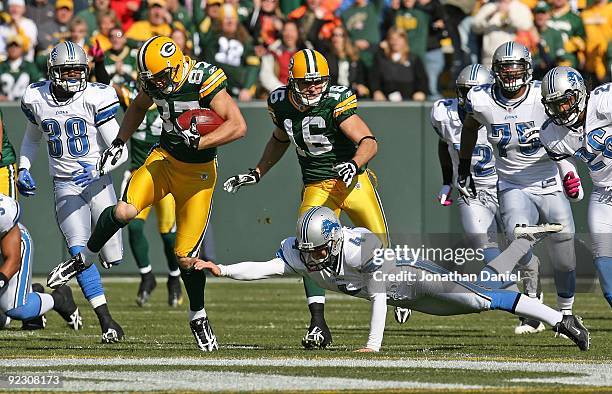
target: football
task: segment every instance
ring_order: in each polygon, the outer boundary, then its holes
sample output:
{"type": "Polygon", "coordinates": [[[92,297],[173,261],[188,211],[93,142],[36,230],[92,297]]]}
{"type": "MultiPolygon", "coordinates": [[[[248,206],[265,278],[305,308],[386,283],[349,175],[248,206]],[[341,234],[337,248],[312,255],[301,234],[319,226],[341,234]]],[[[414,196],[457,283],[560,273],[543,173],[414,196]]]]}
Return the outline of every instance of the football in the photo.
{"type": "Polygon", "coordinates": [[[201,136],[212,132],[218,128],[224,121],[215,111],[207,108],[200,108],[198,109],[194,109],[183,112],[177,119],[177,123],[180,128],[184,130],[189,129],[193,121],[196,125],[196,129],[201,136]]]}

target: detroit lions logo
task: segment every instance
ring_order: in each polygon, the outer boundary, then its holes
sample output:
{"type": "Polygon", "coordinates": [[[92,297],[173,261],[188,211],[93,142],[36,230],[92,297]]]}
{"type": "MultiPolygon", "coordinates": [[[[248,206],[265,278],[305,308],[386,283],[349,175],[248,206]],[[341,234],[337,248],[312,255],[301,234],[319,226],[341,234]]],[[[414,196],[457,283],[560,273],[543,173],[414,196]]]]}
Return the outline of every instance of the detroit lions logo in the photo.
{"type": "Polygon", "coordinates": [[[334,231],[339,230],[340,230],[340,225],[336,222],[334,222],[328,219],[324,219],[322,223],[321,232],[322,236],[327,240],[330,238],[334,231]]]}
{"type": "Polygon", "coordinates": [[[167,42],[162,46],[160,50],[160,54],[164,57],[169,57],[173,55],[176,51],[176,47],[174,43],[170,42],[167,42]]]}
{"type": "Polygon", "coordinates": [[[573,88],[579,88],[583,81],[582,77],[580,75],[573,71],[569,71],[567,74],[567,78],[573,88]]]}
{"type": "Polygon", "coordinates": [[[57,59],[58,55],[58,51],[56,46],[51,52],[50,57],[52,63],[54,63],[57,59]]]}

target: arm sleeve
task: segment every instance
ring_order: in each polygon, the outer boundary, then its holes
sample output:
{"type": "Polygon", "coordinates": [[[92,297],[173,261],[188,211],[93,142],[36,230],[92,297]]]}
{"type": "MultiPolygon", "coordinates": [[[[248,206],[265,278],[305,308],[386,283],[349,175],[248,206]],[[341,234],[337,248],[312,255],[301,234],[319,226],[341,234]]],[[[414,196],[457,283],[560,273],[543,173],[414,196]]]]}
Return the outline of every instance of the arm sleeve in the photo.
{"type": "Polygon", "coordinates": [[[282,258],[278,257],[271,260],[263,262],[253,262],[249,261],[230,265],[219,265],[221,272],[221,276],[227,277],[238,280],[247,281],[272,278],[270,277],[281,276],[296,275],[297,273],[286,264],[282,258]]]}
{"type": "Polygon", "coordinates": [[[98,131],[99,132],[107,147],[110,147],[113,140],[117,137],[119,130],[119,125],[114,117],[113,119],[97,127],[98,131]]]}
{"type": "Polygon", "coordinates": [[[105,84],[110,84],[111,80],[111,78],[106,68],[103,60],[94,63],[94,75],[95,77],[97,82],[105,84]]]}
{"type": "Polygon", "coordinates": [[[116,92],[112,87],[102,84],[94,84],[98,88],[96,92],[96,97],[91,97],[90,102],[93,108],[94,120],[95,126],[99,129],[106,123],[112,121],[116,123],[115,117],[120,105],[116,92]]]}
{"type": "Polygon", "coordinates": [[[42,134],[37,126],[31,122],[27,122],[25,133],[22,142],[20,149],[19,165],[17,166],[20,168],[30,169],[32,161],[34,160],[37,154],[42,138],[42,134]]]}
{"type": "MultiPolygon", "coordinates": [[[[573,158],[568,157],[562,160],[556,161],[558,168],[562,181],[563,181],[565,177],[569,172],[573,172],[576,177],[580,177],[578,172],[573,158]]],[[[566,195],[570,201],[575,202],[582,200],[584,196],[584,192],[582,183],[579,188],[579,192],[577,197],[573,198],[566,195]]]]}
{"type": "Polygon", "coordinates": [[[375,293],[370,296],[372,303],[370,330],[366,347],[379,352],[382,343],[386,321],[387,307],[386,293],[375,293]]]}

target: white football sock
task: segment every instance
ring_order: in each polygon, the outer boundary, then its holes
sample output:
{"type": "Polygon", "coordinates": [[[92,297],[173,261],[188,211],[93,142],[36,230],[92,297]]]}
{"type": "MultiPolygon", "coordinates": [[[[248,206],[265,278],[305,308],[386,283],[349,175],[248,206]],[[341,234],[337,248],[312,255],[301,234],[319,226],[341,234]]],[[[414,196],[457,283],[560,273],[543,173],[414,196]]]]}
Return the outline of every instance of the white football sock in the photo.
{"type": "Polygon", "coordinates": [[[562,313],[555,310],[539,302],[538,298],[531,298],[525,295],[521,294],[518,302],[515,308],[515,314],[524,317],[540,321],[553,326],[562,320],[562,313]]]}
{"type": "Polygon", "coordinates": [[[574,297],[566,298],[558,296],[557,297],[557,303],[558,307],[564,316],[565,315],[572,315],[572,309],[574,301],[574,297]]]}
{"type": "Polygon", "coordinates": [[[190,319],[188,320],[192,321],[197,319],[206,317],[207,316],[206,312],[204,308],[200,309],[202,310],[196,311],[189,311],[189,315],[190,319]]]}
{"type": "Polygon", "coordinates": [[[40,298],[41,302],[41,311],[40,313],[41,315],[52,309],[54,306],[54,302],[53,298],[51,294],[41,293],[37,293],[40,298]]]}

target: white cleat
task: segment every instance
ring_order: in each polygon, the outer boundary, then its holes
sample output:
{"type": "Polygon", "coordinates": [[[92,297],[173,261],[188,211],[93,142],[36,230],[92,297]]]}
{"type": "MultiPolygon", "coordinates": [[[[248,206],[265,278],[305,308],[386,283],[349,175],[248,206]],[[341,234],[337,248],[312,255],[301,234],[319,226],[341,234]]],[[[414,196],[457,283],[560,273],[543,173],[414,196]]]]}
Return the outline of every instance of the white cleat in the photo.
{"type": "Polygon", "coordinates": [[[551,234],[557,233],[563,230],[563,225],[556,223],[544,223],[546,224],[535,225],[517,224],[514,230],[514,235],[516,239],[525,239],[533,243],[537,243],[548,235],[551,234]]]}
{"type": "Polygon", "coordinates": [[[521,318],[519,325],[515,327],[514,333],[518,335],[527,334],[535,334],[541,332],[545,330],[544,324],[539,321],[531,319],[525,319],[521,318]]]}

